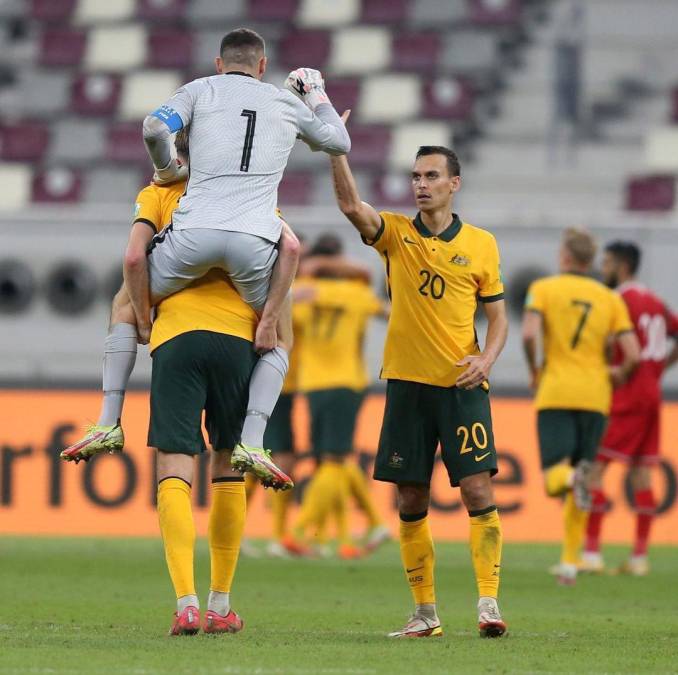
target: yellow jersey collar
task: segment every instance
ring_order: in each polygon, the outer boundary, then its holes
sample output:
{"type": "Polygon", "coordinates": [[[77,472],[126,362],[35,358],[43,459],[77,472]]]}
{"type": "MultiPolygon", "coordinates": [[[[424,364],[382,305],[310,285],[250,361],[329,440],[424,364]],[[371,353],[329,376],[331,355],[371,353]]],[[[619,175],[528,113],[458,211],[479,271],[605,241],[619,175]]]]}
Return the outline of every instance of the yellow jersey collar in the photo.
{"type": "Polygon", "coordinates": [[[442,241],[449,242],[454,239],[461,229],[462,223],[457,214],[452,213],[452,222],[444,231],[437,235],[432,234],[431,232],[422,221],[420,212],[419,211],[412,222],[420,235],[427,238],[436,237],[442,241]]]}

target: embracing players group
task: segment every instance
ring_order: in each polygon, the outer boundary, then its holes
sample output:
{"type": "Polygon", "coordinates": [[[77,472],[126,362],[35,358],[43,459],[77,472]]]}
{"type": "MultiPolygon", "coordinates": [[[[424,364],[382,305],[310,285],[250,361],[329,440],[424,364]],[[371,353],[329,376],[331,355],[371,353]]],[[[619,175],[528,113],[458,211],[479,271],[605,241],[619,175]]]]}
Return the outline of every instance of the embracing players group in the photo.
{"type": "MultiPolygon", "coordinates": [[[[282,462],[267,449],[264,436],[287,375],[294,338],[291,285],[297,273],[301,244],[276,207],[277,189],[296,139],[328,154],[337,204],[367,244],[384,260],[390,308],[380,304],[359,272],[328,263],[323,275],[353,277],[346,292],[298,289],[294,294],[316,340],[331,339],[349,310],[364,316],[390,313],[381,376],[387,380],[386,404],[373,478],[396,484],[402,561],[416,607],[403,627],[388,634],[393,638],[442,636],[434,586],[434,547],[428,520],[431,478],[438,446],[452,487],[458,487],[469,517],[471,554],[478,590],[478,626],[481,637],[499,637],[508,633],[497,604],[503,535],[490,480],[497,470],[489,397],[489,374],[505,343],[508,329],[498,248],[494,236],[461,220],[451,207],[460,185],[460,165],[453,150],[422,144],[414,160],[411,178],[416,217],[376,210],[361,200],[349,164],[348,110],[340,117],[329,102],[320,72],[305,67],[291,72],[282,90],[261,80],[267,65],[263,38],[248,29],[237,29],[223,37],[214,75],[187,83],[144,121],[143,137],[155,169],[153,184],[139,193],[124,264],[124,284],[114,301],[105,345],[102,416],[83,438],[62,452],[64,460],[86,460],[101,452],[122,451],[124,439],[120,422],[126,385],[135,362],[138,343],[149,343],[153,356],[149,445],[157,449],[158,512],[168,568],[178,601],[170,635],[239,632],[244,624],[229,600],[246,517],[245,472],[282,495],[294,485],[282,462]],[[191,507],[194,455],[206,451],[201,428],[203,414],[211,448],[211,500],[208,534],[211,565],[210,592],[202,618],[194,583],[193,558],[195,531],[191,507]],[[488,319],[484,348],[479,347],[473,322],[479,300],[488,319]]],[[[631,242],[615,242],[605,249],[604,274],[617,293],[589,276],[597,248],[587,232],[568,229],[561,242],[559,275],[536,281],[528,291],[522,336],[538,407],[538,433],[547,494],[564,499],[565,539],[557,577],[562,584],[574,584],[578,570],[603,568],[598,539],[607,502],[601,483],[607,460],[620,459],[632,464],[638,524],[635,548],[625,569],[639,575],[647,572],[647,543],[654,506],[648,467],[657,460],[661,372],[677,351],[667,354],[667,336],[678,334],[678,321],[657,298],[633,280],[641,254],[631,242]]],[[[312,441],[321,461],[314,493],[320,496],[341,482],[341,453],[350,448],[360,388],[336,367],[337,378],[311,396],[312,441]]],[[[344,346],[358,351],[361,329],[344,346]]]]}

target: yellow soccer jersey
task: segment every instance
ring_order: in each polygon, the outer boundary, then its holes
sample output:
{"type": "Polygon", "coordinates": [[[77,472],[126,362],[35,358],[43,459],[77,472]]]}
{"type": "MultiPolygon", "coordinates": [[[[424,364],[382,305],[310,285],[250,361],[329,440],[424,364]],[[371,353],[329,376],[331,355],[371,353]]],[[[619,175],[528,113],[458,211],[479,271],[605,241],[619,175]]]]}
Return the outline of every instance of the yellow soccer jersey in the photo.
{"type": "Polygon", "coordinates": [[[158,186],[154,184],[150,184],[139,192],[135,202],[133,222],[140,221],[149,225],[156,232],[160,231],[171,222],[172,214],[185,191],[186,181],[180,181],[167,186],[158,186]]]}
{"type": "Polygon", "coordinates": [[[312,301],[295,303],[294,314],[299,329],[300,341],[298,384],[301,391],[311,391],[336,388],[349,388],[359,392],[368,385],[368,377],[363,355],[363,341],[368,319],[381,311],[382,303],[369,286],[362,281],[333,279],[317,279],[303,282],[316,290],[312,301]]]}
{"type": "Polygon", "coordinates": [[[181,291],[163,300],[156,309],[156,318],[153,324],[150,345],[151,351],[180,334],[197,330],[209,331],[231,335],[253,341],[258,319],[254,311],[242,299],[223,271],[214,269],[181,291]]]}
{"type": "Polygon", "coordinates": [[[609,337],[633,329],[625,303],[620,296],[599,282],[587,276],[574,274],[563,274],[535,281],[529,288],[525,306],[527,310],[539,312],[543,318],[544,342],[544,364],[535,401],[537,409],[573,409],[595,411],[608,414],[611,402],[612,388],[607,365],[606,350],[609,337]]]}
{"type": "Polygon", "coordinates": [[[461,221],[455,213],[451,226],[439,235],[432,235],[423,223],[419,214],[413,219],[401,214],[381,212],[382,225],[374,241],[368,242],[383,256],[392,306],[385,345],[382,378],[404,380],[445,387],[452,387],[464,370],[454,364],[465,356],[479,353],[474,321],[478,301],[489,302],[503,299],[503,291],[498,248],[493,234],[461,221]]]}

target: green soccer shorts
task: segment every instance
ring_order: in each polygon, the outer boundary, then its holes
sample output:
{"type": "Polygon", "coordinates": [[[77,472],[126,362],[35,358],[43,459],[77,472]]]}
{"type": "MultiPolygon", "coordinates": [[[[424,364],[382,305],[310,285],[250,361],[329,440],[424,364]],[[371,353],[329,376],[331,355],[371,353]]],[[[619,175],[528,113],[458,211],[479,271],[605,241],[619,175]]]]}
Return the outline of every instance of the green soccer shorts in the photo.
{"type": "Polygon", "coordinates": [[[538,411],[537,420],[539,442],[542,468],[546,469],[568,459],[573,467],[581,460],[594,461],[607,423],[607,417],[601,412],[569,409],[544,409],[538,411]]]}
{"type": "Polygon", "coordinates": [[[353,439],[357,417],[364,395],[362,391],[357,391],[347,388],[336,388],[307,392],[311,418],[311,441],[313,453],[318,460],[326,455],[345,456],[353,452],[353,439]]]}
{"type": "Polygon", "coordinates": [[[270,450],[274,453],[293,453],[295,450],[292,415],[294,398],[295,395],[291,393],[282,393],[279,398],[272,414],[268,422],[264,437],[264,447],[270,450]]]}
{"type": "Polygon", "coordinates": [[[466,390],[455,387],[447,388],[400,380],[389,380],[387,384],[386,404],[373,478],[381,481],[429,485],[431,478],[438,446],[452,486],[456,488],[464,477],[488,471],[493,475],[498,472],[488,392],[482,388],[466,390]]]}
{"type": "Polygon", "coordinates": [[[215,450],[230,450],[239,442],[248,402],[250,377],[258,359],[250,342],[241,338],[209,331],[193,331],[179,335],[163,344],[152,352],[151,410],[148,444],[165,452],[193,455],[206,451],[202,430],[202,415],[205,411],[205,425],[210,443],[215,450]]]}

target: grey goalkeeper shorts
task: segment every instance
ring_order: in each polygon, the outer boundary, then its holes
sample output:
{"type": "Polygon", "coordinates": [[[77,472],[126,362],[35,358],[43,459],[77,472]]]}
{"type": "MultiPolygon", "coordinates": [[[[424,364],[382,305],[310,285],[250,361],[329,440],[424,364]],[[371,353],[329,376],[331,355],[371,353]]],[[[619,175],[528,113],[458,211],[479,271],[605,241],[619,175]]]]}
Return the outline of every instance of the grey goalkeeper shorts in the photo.
{"type": "Polygon", "coordinates": [[[218,268],[225,271],[243,300],[256,310],[262,310],[266,302],[272,270],[278,256],[278,244],[252,234],[214,229],[198,228],[174,230],[169,226],[153,237],[147,253],[151,301],[154,306],[165,298],[181,290],[214,268],[218,268]]]}

